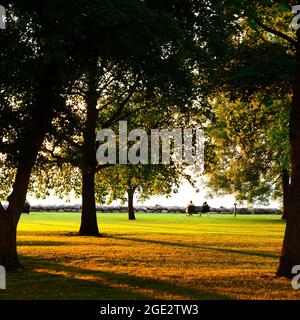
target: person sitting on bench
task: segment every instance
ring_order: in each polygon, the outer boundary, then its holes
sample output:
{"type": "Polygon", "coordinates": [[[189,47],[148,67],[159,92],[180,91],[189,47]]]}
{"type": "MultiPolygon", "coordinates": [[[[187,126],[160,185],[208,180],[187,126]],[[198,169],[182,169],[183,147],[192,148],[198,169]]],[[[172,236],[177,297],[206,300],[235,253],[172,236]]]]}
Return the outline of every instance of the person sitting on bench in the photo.
{"type": "Polygon", "coordinates": [[[210,206],[206,203],[208,202],[204,202],[202,208],[202,212],[203,214],[211,212],[210,211],[210,206]]]}
{"type": "Polygon", "coordinates": [[[195,214],[195,206],[191,200],[186,209],[186,212],[188,216],[192,216],[193,214],[194,212],[195,214]]]}

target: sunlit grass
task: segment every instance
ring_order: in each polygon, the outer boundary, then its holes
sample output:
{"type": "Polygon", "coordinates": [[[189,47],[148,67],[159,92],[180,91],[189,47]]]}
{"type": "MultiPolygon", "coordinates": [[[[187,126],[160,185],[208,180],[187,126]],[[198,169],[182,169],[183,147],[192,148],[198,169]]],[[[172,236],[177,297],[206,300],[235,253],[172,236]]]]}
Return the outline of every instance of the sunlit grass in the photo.
{"type": "Polygon", "coordinates": [[[102,238],[77,237],[80,218],[79,214],[35,213],[22,216],[18,234],[19,250],[26,272],[8,275],[8,289],[0,294],[0,299],[300,299],[300,292],[294,291],[287,280],[274,278],[283,237],[284,225],[279,216],[239,216],[235,219],[232,215],[216,215],[187,217],[182,214],[137,214],[137,221],[128,221],[126,214],[99,214],[99,223],[102,238]]]}

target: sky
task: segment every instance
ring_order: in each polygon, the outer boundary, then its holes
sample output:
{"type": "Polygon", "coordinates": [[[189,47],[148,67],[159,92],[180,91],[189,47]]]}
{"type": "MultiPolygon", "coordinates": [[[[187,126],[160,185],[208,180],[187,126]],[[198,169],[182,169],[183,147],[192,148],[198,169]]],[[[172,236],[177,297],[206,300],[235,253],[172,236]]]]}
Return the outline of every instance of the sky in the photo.
{"type": "MultiPolygon", "coordinates": [[[[164,196],[153,196],[148,200],[144,202],[140,202],[135,199],[135,205],[145,205],[154,206],[157,204],[163,206],[186,206],[191,200],[196,205],[202,205],[204,201],[207,201],[210,206],[213,207],[218,208],[222,206],[228,208],[232,208],[235,202],[235,198],[230,195],[223,197],[219,197],[209,198],[207,190],[201,184],[197,185],[198,192],[186,181],[184,181],[176,194],[173,194],[169,199],[164,196]]],[[[62,205],[68,202],[65,200],[61,200],[53,194],[45,200],[40,199],[36,199],[32,197],[27,197],[31,205],[62,205]]],[[[275,208],[280,208],[280,202],[272,202],[266,207],[275,208]]],[[[70,199],[70,204],[80,204],[81,201],[72,196],[70,199]]],[[[111,204],[114,205],[119,205],[120,201],[116,201],[111,204]]],[[[260,205],[255,206],[258,207],[264,207],[266,206],[260,205]]]]}

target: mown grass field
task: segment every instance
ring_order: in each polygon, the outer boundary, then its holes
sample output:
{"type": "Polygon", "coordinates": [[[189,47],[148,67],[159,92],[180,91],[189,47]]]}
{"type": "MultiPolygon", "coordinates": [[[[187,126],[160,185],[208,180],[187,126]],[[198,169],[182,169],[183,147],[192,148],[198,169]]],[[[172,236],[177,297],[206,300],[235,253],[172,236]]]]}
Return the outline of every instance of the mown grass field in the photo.
{"type": "Polygon", "coordinates": [[[300,292],[292,289],[290,281],[274,278],[283,237],[284,225],[279,216],[239,216],[235,219],[232,215],[216,215],[187,217],[182,214],[137,214],[137,221],[128,221],[126,214],[99,214],[99,224],[102,234],[102,238],[79,237],[75,234],[78,230],[80,218],[79,214],[34,213],[22,216],[18,234],[19,253],[27,271],[8,275],[7,290],[0,293],[0,299],[182,299],[300,299],[300,292]]]}

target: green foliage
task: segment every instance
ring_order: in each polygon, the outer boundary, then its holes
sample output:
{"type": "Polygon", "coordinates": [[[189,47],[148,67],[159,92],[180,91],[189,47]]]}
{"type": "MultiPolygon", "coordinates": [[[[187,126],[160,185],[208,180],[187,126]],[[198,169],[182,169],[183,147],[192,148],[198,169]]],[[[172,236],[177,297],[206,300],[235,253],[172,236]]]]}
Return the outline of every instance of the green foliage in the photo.
{"type": "Polygon", "coordinates": [[[288,123],[289,108],[291,101],[288,99],[284,100],[276,99],[276,95],[267,98],[261,95],[253,95],[247,103],[240,100],[231,101],[223,96],[215,99],[212,103],[215,114],[215,120],[207,127],[207,135],[212,143],[209,147],[210,152],[210,158],[207,162],[208,184],[212,191],[219,194],[234,194],[237,200],[250,203],[257,202],[266,203],[271,197],[276,198],[282,195],[282,173],[284,169],[289,170],[290,165],[289,156],[289,132],[288,123]]]}
{"type": "Polygon", "coordinates": [[[275,1],[230,1],[223,1],[227,13],[233,17],[235,31],[232,35],[231,44],[220,62],[220,79],[213,78],[211,85],[216,87],[217,94],[212,97],[212,104],[216,119],[210,123],[207,134],[211,143],[207,149],[207,169],[209,177],[209,184],[213,191],[221,194],[230,193],[235,194],[237,200],[251,202],[267,202],[271,198],[279,198],[282,194],[282,176],[283,170],[290,171],[289,123],[290,111],[292,100],[292,87],[295,65],[295,53],[291,45],[294,40],[294,31],[288,27],[292,20],[291,6],[297,2],[275,1]]]}
{"type": "MultiPolygon", "coordinates": [[[[39,156],[33,180],[41,183],[45,178],[45,186],[40,189],[45,191],[52,186],[60,194],[69,192],[74,185],[75,190],[80,190],[80,181],[72,178],[72,172],[68,169],[73,166],[76,178],[79,170],[100,170],[101,166],[96,168],[86,161],[86,153],[83,149],[84,141],[84,133],[87,127],[87,105],[92,92],[97,99],[97,109],[94,116],[96,132],[102,128],[116,128],[119,120],[128,120],[132,127],[146,128],[173,127],[175,117],[182,128],[192,119],[199,121],[210,115],[206,97],[205,75],[211,67],[209,57],[215,57],[223,40],[217,39],[215,30],[226,29],[222,22],[223,14],[220,0],[207,7],[203,1],[168,2],[127,0],[129,1],[98,1],[92,4],[82,1],[71,3],[62,1],[55,3],[50,11],[55,7],[60,8],[55,20],[59,29],[64,27],[65,32],[61,35],[68,51],[73,68],[68,75],[70,79],[69,84],[64,93],[66,102],[54,120],[52,129],[49,133],[39,156]],[[64,22],[69,4],[72,12],[80,9],[86,15],[74,15],[66,26],[64,22]],[[66,174],[56,174],[55,164],[62,170],[66,170],[66,174]],[[92,74],[93,84],[88,80],[92,74]],[[53,172],[55,178],[48,178],[53,172]],[[42,178],[36,176],[43,172],[42,178]],[[58,181],[66,187],[60,187],[58,181]]],[[[99,199],[103,199],[107,192],[98,186],[97,194],[99,199]]],[[[92,148],[96,151],[96,142],[92,148]]]]}
{"type": "Polygon", "coordinates": [[[164,195],[168,196],[178,188],[180,184],[181,176],[180,171],[169,165],[117,165],[103,170],[99,173],[97,187],[102,185],[104,185],[106,190],[108,190],[109,194],[108,203],[120,199],[125,203],[127,200],[127,193],[130,191],[136,191],[142,201],[147,199],[154,195],[164,195]]]}

